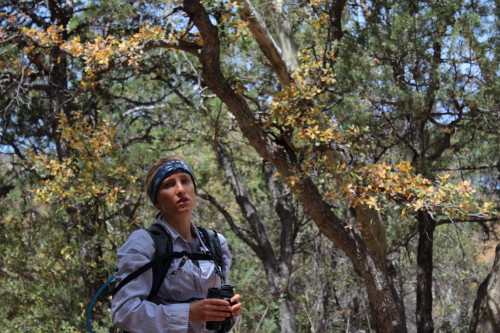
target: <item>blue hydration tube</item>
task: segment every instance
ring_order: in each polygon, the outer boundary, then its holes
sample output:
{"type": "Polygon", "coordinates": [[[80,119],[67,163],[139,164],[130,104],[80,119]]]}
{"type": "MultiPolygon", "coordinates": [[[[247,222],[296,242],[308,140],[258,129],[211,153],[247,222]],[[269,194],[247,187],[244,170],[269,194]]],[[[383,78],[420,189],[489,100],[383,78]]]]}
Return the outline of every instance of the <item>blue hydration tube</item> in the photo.
{"type": "Polygon", "coordinates": [[[106,282],[97,292],[94,296],[88,307],[86,317],[86,321],[88,332],[93,333],[94,333],[91,326],[90,320],[92,309],[96,301],[100,295],[109,284],[114,280],[115,276],[113,274],[106,282]]]}

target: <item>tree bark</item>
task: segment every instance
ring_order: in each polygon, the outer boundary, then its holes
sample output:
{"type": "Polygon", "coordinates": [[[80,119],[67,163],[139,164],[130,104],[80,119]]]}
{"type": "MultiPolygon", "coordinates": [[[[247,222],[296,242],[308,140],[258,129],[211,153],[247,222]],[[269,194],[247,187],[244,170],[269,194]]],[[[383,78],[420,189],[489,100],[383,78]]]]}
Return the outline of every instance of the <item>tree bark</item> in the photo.
{"type": "Polygon", "coordinates": [[[272,197],[275,210],[279,218],[281,227],[280,240],[280,255],[279,260],[281,281],[280,286],[281,293],[280,298],[285,298],[280,301],[280,322],[281,332],[292,333],[296,330],[295,310],[293,300],[293,296],[290,291],[290,287],[292,271],[292,261],[294,253],[295,235],[298,230],[298,219],[292,204],[292,197],[291,193],[285,193],[286,189],[284,189],[278,177],[274,177],[275,171],[273,167],[267,162],[265,162],[264,170],[267,180],[269,189],[272,197]]]}
{"type": "MultiPolygon", "coordinates": [[[[290,59],[296,59],[296,54],[291,55],[290,53],[293,52],[294,44],[286,43],[289,47],[284,50],[280,48],[268,30],[264,21],[259,14],[248,0],[240,0],[239,2],[240,6],[239,11],[241,17],[247,24],[249,29],[258,43],[261,50],[268,59],[282,86],[285,87],[289,86],[292,82],[291,74],[297,67],[297,62],[290,59]],[[286,57],[283,56],[285,50],[286,57]]],[[[287,35],[284,31],[280,36],[287,35]]]]}
{"type": "Polygon", "coordinates": [[[434,232],[436,224],[429,214],[422,211],[418,213],[418,232],[419,238],[418,242],[417,263],[417,299],[416,310],[417,332],[420,333],[429,333],[434,332],[434,325],[432,315],[432,308],[433,304],[432,289],[433,259],[433,244],[434,232]]]}
{"type": "Polygon", "coordinates": [[[496,333],[500,332],[500,244],[496,246],[494,262],[491,270],[487,277],[480,285],[478,289],[476,299],[473,306],[473,311],[470,324],[468,330],[469,333],[496,333]]]}

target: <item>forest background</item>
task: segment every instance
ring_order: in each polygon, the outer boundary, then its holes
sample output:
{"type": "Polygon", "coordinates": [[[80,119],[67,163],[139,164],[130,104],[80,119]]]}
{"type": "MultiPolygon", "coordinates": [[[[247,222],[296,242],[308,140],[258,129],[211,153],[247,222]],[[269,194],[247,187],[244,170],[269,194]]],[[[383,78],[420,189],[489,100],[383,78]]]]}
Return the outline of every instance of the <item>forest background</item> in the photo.
{"type": "MultiPolygon", "coordinates": [[[[3,257],[0,273],[0,331],[5,332],[85,332],[85,313],[92,296],[115,270],[115,253],[131,231],[153,224],[155,214],[142,190],[147,167],[163,155],[181,154],[196,173],[199,196],[196,223],[223,233],[228,238],[234,261],[230,279],[243,298],[245,312],[234,332],[489,332],[499,328],[499,265],[494,253],[498,240],[498,200],[500,175],[498,49],[498,2],[463,0],[393,1],[389,0],[285,1],[53,0],[0,0],[0,162],[0,216],[3,257]]],[[[110,332],[109,293],[107,289],[92,313],[92,326],[95,332],[110,332]]]]}

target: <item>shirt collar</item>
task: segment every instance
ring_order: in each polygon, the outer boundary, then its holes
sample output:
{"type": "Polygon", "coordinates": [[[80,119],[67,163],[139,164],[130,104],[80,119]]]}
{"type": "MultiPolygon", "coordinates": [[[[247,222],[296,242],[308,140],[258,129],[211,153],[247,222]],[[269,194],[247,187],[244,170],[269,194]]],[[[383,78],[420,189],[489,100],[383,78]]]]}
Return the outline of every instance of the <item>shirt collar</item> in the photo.
{"type": "MultiPolygon", "coordinates": [[[[178,239],[183,239],[177,231],[167,222],[164,219],[160,214],[158,217],[158,222],[166,229],[168,234],[172,237],[172,242],[174,242],[178,239]]],[[[192,222],[191,224],[191,230],[194,235],[196,235],[196,239],[197,238],[199,237],[198,232],[196,228],[192,222]]]]}

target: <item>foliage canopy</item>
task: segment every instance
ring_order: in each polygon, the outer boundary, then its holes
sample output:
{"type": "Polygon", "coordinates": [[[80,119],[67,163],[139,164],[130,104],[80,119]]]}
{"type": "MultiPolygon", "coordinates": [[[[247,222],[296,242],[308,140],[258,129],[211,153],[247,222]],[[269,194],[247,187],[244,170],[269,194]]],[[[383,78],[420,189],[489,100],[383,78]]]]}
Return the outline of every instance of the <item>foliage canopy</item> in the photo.
{"type": "MultiPolygon", "coordinates": [[[[225,232],[234,246],[235,265],[233,275],[249,301],[240,331],[322,331],[375,328],[387,333],[392,319],[398,331],[463,330],[468,324],[478,276],[485,276],[487,267],[479,258],[497,243],[499,170],[498,49],[494,1],[304,1],[296,3],[272,1],[132,1],[53,1],[1,1],[0,46],[1,163],[0,186],[2,241],[6,254],[1,271],[4,317],[0,321],[1,331],[82,331],[85,305],[113,269],[115,252],[131,230],[150,224],[154,215],[142,192],[142,179],[149,164],[165,154],[181,154],[195,167],[201,190],[197,221],[225,232]],[[461,253],[461,261],[446,253],[461,253]]],[[[105,300],[94,315],[102,332],[110,322],[105,300]]]]}

